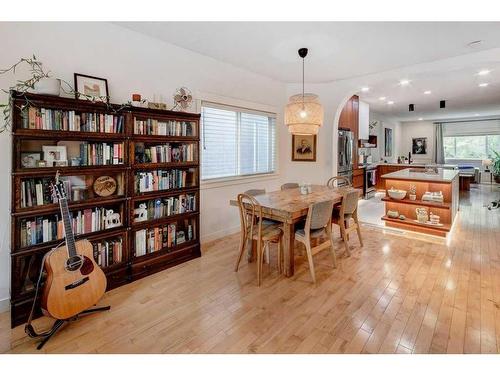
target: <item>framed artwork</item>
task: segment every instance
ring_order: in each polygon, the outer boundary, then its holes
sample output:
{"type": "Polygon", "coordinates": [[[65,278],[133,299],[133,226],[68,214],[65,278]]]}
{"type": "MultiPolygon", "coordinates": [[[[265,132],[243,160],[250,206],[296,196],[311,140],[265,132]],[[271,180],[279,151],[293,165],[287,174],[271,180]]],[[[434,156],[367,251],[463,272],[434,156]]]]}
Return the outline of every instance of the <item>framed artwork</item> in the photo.
{"type": "Polygon", "coordinates": [[[77,73],[74,73],[75,98],[83,100],[102,100],[103,97],[106,97],[106,101],[109,102],[109,96],[107,79],[90,76],[77,73]]]}
{"type": "Polygon", "coordinates": [[[292,135],[292,161],[307,161],[316,162],[316,135],[292,135]]]}
{"type": "Polygon", "coordinates": [[[392,129],[390,128],[385,128],[384,149],[384,156],[386,157],[390,157],[392,156],[393,146],[393,138],[392,129]]]}
{"type": "Polygon", "coordinates": [[[58,166],[67,166],[67,151],[66,146],[42,146],[44,157],[44,159],[47,163],[47,167],[58,166]]]}
{"type": "Polygon", "coordinates": [[[426,136],[421,138],[412,138],[412,154],[421,155],[427,154],[427,140],[426,136]]]}
{"type": "Polygon", "coordinates": [[[44,159],[42,157],[42,152],[36,152],[32,151],[34,152],[21,152],[21,167],[24,168],[34,168],[38,167],[38,162],[44,159]]]}

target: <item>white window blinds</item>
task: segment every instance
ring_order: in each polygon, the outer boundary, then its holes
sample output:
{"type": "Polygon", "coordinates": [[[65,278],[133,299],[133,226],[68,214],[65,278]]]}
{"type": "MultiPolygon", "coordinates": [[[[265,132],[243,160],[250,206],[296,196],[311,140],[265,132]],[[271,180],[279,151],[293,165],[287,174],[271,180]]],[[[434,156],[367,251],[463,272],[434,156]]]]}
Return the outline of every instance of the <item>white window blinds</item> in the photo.
{"type": "Polygon", "coordinates": [[[201,162],[201,178],[205,180],[218,178],[261,174],[274,172],[276,163],[275,134],[275,114],[234,107],[220,105],[203,101],[201,112],[202,129],[201,140],[202,157],[201,162]]]}

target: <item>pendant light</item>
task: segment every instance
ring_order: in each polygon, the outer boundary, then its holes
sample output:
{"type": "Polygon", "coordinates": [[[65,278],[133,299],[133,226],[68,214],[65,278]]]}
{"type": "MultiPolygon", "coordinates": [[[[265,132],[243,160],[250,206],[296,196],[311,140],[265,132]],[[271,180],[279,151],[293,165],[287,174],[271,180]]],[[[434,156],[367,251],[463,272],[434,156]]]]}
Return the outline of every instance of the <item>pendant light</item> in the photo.
{"type": "Polygon", "coordinates": [[[289,103],[286,105],[284,119],[290,133],[299,135],[314,135],[318,133],[319,129],[323,122],[323,108],[317,95],[309,93],[305,93],[304,86],[304,60],[308,52],[308,48],[302,48],[297,51],[302,60],[303,64],[302,75],[302,94],[293,95],[289,99],[289,103]]]}

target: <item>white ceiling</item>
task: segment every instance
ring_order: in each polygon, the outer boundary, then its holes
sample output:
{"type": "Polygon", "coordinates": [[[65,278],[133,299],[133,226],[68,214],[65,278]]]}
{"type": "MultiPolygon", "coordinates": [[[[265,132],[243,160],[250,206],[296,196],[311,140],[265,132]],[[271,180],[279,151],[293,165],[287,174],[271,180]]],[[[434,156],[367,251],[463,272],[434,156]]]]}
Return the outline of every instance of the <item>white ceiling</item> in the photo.
{"type": "Polygon", "coordinates": [[[405,76],[379,82],[371,80],[369,93],[360,93],[361,98],[369,103],[372,109],[401,121],[427,120],[500,115],[500,57],[492,53],[492,49],[500,47],[500,22],[158,22],[118,22],[119,25],[236,66],[288,83],[301,81],[301,63],[296,50],[301,47],[309,47],[309,54],[306,60],[306,83],[318,83],[364,76],[395,71],[409,71],[405,76]],[[491,73],[483,78],[476,75],[482,69],[490,69],[491,73]],[[382,95],[395,102],[392,106],[377,99],[382,95]],[[406,87],[398,85],[398,78],[412,80],[406,87]],[[482,44],[473,48],[467,45],[474,40],[483,40],[482,44]],[[439,109],[439,102],[442,98],[448,102],[445,110],[439,109]],[[415,104],[416,112],[408,112],[409,103],[415,104]],[[480,82],[489,82],[489,86],[485,88],[477,87],[480,82]],[[432,90],[432,95],[423,95],[424,90],[432,90]],[[476,55],[485,56],[481,58],[468,58],[476,55]]]}
{"type": "Polygon", "coordinates": [[[306,63],[306,81],[311,82],[325,82],[385,71],[405,66],[466,54],[472,51],[466,44],[477,39],[486,42],[475,50],[500,47],[500,23],[496,22],[311,22],[118,22],[117,24],[179,46],[284,82],[297,82],[301,80],[301,66],[297,51],[301,47],[309,47],[309,53],[306,63]]]}

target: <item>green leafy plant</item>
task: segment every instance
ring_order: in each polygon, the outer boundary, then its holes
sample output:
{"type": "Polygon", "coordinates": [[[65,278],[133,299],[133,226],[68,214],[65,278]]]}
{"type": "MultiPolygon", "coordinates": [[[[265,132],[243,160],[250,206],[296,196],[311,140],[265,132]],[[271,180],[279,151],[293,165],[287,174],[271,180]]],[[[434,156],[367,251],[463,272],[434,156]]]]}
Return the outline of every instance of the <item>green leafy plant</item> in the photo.
{"type": "Polygon", "coordinates": [[[496,176],[500,177],[500,153],[494,150],[492,150],[495,155],[494,159],[493,157],[492,172],[495,177],[496,176]]]}
{"type": "Polygon", "coordinates": [[[2,91],[8,94],[8,99],[7,103],[0,103],[0,109],[2,112],[3,120],[3,124],[0,128],[0,134],[10,128],[11,124],[12,98],[11,92],[16,91],[22,93],[27,93],[29,90],[34,89],[36,83],[45,78],[50,78],[49,72],[44,71],[41,63],[34,54],[31,58],[22,58],[17,62],[11,66],[5,69],[0,69],[0,75],[9,73],[10,72],[15,74],[20,65],[27,65],[29,68],[30,77],[25,80],[16,80],[15,84],[7,89],[2,89],[2,91]]]}

